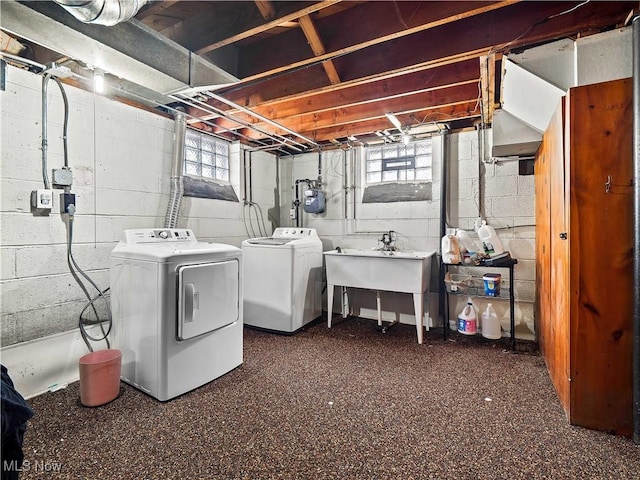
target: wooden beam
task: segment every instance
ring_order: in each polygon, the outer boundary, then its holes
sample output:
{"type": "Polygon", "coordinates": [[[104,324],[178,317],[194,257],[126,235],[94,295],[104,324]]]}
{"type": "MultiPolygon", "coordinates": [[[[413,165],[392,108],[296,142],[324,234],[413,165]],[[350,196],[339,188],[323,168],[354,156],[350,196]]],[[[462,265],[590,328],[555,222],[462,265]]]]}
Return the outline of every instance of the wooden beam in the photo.
{"type": "Polygon", "coordinates": [[[481,56],[479,60],[480,66],[480,71],[481,75],[480,80],[482,96],[482,120],[484,124],[489,125],[492,123],[493,113],[495,105],[494,101],[495,95],[495,53],[490,54],[485,56],[481,56]]]}
{"type": "Polygon", "coordinates": [[[263,25],[239,33],[233,36],[215,43],[208,45],[196,50],[197,54],[201,55],[222,47],[267,31],[281,24],[289,21],[296,20],[303,16],[328,7],[341,1],[342,0],[325,0],[298,11],[273,20],[263,25]]]}
{"type": "MultiPolygon", "coordinates": [[[[306,114],[298,116],[279,119],[278,123],[296,132],[307,131],[341,125],[356,123],[378,118],[386,119],[386,129],[390,124],[384,113],[390,112],[405,115],[431,108],[462,103],[473,102],[478,103],[478,92],[477,81],[467,84],[393,98],[380,102],[372,102],[345,108],[341,108],[306,114]]],[[[252,125],[267,129],[265,124],[252,122],[252,125]]],[[[420,123],[419,119],[410,123],[420,123]]],[[[478,107],[478,115],[480,111],[478,107]]]]}
{"type": "Polygon", "coordinates": [[[136,14],[135,19],[141,21],[153,15],[158,14],[177,3],[177,2],[181,0],[167,0],[163,1],[158,1],[148,4],[140,11],[136,14]]]}
{"type": "Polygon", "coordinates": [[[364,103],[389,99],[409,94],[429,91],[467,83],[477,83],[479,76],[479,71],[477,58],[464,61],[438,66],[431,69],[420,70],[404,75],[378,79],[368,82],[351,82],[348,88],[333,89],[325,88],[314,91],[312,95],[306,95],[302,98],[295,96],[262,103],[252,107],[253,111],[274,119],[284,118],[297,115],[324,111],[330,109],[348,107],[364,103]]]}
{"type": "Polygon", "coordinates": [[[275,17],[276,13],[276,10],[273,4],[270,0],[253,0],[264,19],[268,20],[275,17]]]}
{"type": "MultiPolygon", "coordinates": [[[[318,142],[328,141],[332,139],[345,138],[351,135],[360,135],[371,134],[378,130],[389,129],[389,121],[383,114],[383,116],[370,119],[355,123],[346,123],[338,125],[332,125],[322,128],[316,128],[300,133],[313,139],[318,142]]],[[[479,117],[480,113],[475,99],[474,101],[462,102],[443,106],[439,106],[415,111],[411,114],[416,123],[430,123],[436,121],[450,121],[455,119],[459,119],[479,117]]],[[[239,132],[248,137],[256,140],[262,138],[253,131],[249,129],[242,129],[239,132]]]]}
{"type": "MultiPolygon", "coordinates": [[[[300,17],[298,21],[301,28],[315,56],[319,56],[326,53],[325,48],[318,32],[310,16],[305,14],[304,16],[300,17]]],[[[332,85],[333,84],[340,83],[340,79],[334,64],[331,60],[327,60],[321,63],[332,85]]]]}
{"type": "Polygon", "coordinates": [[[265,71],[244,78],[236,85],[246,84],[261,79],[280,74],[319,62],[352,53],[376,45],[430,29],[467,18],[482,14],[517,3],[521,0],[505,0],[480,7],[433,21],[422,24],[412,28],[409,28],[386,35],[378,37],[337,50],[265,71]]]}

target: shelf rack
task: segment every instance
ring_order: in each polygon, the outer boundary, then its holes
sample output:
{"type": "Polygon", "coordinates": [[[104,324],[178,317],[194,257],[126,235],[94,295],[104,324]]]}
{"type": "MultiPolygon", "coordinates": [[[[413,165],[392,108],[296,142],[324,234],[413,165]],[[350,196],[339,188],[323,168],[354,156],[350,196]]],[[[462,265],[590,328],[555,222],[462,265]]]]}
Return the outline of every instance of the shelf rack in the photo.
{"type": "Polygon", "coordinates": [[[509,300],[510,318],[510,341],[512,351],[515,351],[515,309],[514,286],[514,266],[518,263],[517,259],[510,259],[509,261],[496,265],[487,265],[483,264],[477,265],[449,264],[441,263],[441,290],[444,300],[444,339],[447,340],[449,332],[449,303],[448,299],[449,295],[460,296],[472,296],[500,300],[509,300]],[[451,267],[457,268],[474,269],[480,268],[487,269],[492,269],[496,268],[509,270],[509,286],[508,290],[502,288],[499,296],[488,296],[483,294],[483,290],[479,287],[470,286],[463,292],[448,292],[445,287],[444,277],[451,267]]]}

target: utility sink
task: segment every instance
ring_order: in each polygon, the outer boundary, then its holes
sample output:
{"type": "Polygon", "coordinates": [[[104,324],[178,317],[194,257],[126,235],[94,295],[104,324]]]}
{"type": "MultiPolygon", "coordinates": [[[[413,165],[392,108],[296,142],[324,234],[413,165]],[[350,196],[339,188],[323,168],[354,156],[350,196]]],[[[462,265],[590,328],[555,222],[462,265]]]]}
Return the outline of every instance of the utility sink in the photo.
{"type": "MultiPolygon", "coordinates": [[[[363,249],[343,249],[324,252],[326,265],[328,308],[328,327],[331,328],[334,286],[369,289],[377,292],[378,323],[382,328],[380,291],[388,291],[408,293],[413,294],[418,344],[422,343],[424,304],[424,292],[428,291],[431,266],[431,260],[435,252],[400,251],[368,250],[363,249]]],[[[347,292],[343,288],[343,296],[347,292]]]]}

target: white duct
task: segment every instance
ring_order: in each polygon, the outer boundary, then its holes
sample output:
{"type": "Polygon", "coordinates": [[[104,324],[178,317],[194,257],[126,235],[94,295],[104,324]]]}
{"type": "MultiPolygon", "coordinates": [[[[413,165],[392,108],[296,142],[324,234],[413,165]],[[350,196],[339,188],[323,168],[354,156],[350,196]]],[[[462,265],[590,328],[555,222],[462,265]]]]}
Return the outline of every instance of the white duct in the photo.
{"type": "Polygon", "coordinates": [[[176,228],[178,222],[184,189],[183,177],[182,173],[183,169],[184,152],[186,129],[186,115],[182,112],[177,110],[174,120],[174,146],[170,184],[171,188],[169,202],[165,218],[165,228],[176,228]]]}
{"type": "Polygon", "coordinates": [[[140,8],[147,3],[147,0],[54,0],[77,19],[82,22],[87,23],[111,26],[127,21],[136,15],[140,8]]]}

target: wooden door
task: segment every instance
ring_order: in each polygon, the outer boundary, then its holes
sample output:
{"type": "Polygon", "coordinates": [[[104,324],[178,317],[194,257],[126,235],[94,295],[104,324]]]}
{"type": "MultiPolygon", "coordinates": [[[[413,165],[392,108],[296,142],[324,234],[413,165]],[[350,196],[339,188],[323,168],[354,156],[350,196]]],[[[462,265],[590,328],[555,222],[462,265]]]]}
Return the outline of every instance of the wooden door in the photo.
{"type": "Polygon", "coordinates": [[[632,327],[633,264],[632,129],[632,87],[631,78],[570,89],[568,96],[568,129],[571,209],[569,239],[571,247],[570,270],[571,345],[570,360],[571,393],[570,422],[577,425],[629,435],[632,430],[632,327]]]}
{"type": "Polygon", "coordinates": [[[555,132],[552,136],[553,140],[549,146],[550,161],[550,227],[549,244],[550,248],[549,259],[550,264],[549,281],[550,296],[549,301],[549,335],[553,340],[553,347],[548,356],[549,370],[561,403],[568,416],[570,407],[569,368],[570,337],[569,332],[569,304],[567,296],[569,273],[569,253],[568,232],[569,211],[568,204],[568,190],[566,172],[566,147],[568,139],[565,137],[566,127],[565,107],[563,98],[548,127],[549,132],[555,132]]]}

